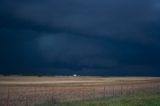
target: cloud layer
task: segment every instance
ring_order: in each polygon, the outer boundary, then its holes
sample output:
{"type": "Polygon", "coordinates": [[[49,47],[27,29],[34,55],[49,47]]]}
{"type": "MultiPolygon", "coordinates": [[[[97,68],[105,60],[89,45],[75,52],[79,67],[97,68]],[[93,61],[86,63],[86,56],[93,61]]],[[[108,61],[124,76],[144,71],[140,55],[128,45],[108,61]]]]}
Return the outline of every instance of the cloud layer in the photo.
{"type": "MultiPolygon", "coordinates": [[[[124,68],[129,70],[135,67],[140,70],[149,69],[159,70],[160,61],[160,45],[159,41],[160,37],[160,4],[159,0],[106,0],[63,0],[59,1],[51,0],[14,0],[0,0],[0,47],[2,52],[0,53],[1,71],[5,70],[16,69],[14,70],[31,69],[35,70],[42,69],[61,69],[61,68],[69,70],[94,70],[94,74],[99,69],[109,70],[113,69],[124,68]]],[[[107,74],[108,72],[103,72],[107,74]]]]}

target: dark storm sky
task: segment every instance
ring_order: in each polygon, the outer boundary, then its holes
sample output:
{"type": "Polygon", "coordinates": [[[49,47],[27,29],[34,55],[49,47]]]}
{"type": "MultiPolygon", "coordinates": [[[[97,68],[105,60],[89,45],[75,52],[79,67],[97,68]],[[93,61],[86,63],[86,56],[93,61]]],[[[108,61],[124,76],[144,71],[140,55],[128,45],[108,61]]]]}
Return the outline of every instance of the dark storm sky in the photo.
{"type": "Polygon", "coordinates": [[[143,75],[160,76],[160,0],[0,0],[0,74],[34,74],[67,75],[75,73],[83,75],[143,75]]]}

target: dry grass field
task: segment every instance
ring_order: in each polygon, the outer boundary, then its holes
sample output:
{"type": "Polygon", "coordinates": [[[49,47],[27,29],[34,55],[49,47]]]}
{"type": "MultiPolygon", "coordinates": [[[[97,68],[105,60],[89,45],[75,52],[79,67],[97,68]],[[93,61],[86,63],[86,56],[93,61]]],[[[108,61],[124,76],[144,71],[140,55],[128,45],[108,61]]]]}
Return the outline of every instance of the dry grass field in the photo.
{"type": "Polygon", "coordinates": [[[53,104],[53,105],[59,103],[67,101],[71,101],[84,100],[95,98],[113,96],[134,95],[138,93],[144,92],[155,91],[159,91],[160,89],[160,78],[158,77],[63,77],[65,76],[59,77],[42,77],[26,76],[28,77],[20,76],[10,76],[6,77],[4,76],[0,76],[0,106],[33,106],[36,104],[41,104],[45,102],[49,102],[53,104]]]}

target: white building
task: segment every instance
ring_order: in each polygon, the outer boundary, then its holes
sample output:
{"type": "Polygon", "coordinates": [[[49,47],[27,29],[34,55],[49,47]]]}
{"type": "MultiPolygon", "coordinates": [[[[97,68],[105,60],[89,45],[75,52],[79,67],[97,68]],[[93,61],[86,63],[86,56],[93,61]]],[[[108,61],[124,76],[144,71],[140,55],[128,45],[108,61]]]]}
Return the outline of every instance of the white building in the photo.
{"type": "Polygon", "coordinates": [[[77,77],[77,74],[73,74],[73,77],[77,77]]]}

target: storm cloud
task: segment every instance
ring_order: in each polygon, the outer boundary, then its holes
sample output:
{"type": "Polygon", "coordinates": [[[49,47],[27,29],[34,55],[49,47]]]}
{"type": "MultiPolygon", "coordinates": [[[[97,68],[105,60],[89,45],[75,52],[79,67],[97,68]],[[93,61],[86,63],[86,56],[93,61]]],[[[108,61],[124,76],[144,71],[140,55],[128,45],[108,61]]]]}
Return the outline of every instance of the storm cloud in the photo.
{"type": "Polygon", "coordinates": [[[31,72],[38,73],[38,70],[48,70],[48,73],[56,74],[57,70],[61,70],[61,74],[65,74],[77,72],[96,74],[101,70],[101,75],[108,75],[114,70],[117,75],[120,73],[134,73],[146,74],[143,70],[147,70],[156,74],[160,75],[159,68],[160,70],[160,42],[159,44],[160,36],[160,4],[159,0],[93,0],[62,0],[58,1],[52,0],[0,0],[0,46],[1,50],[0,57],[0,70],[4,73],[24,73],[24,70],[32,70],[31,72]],[[71,70],[69,71],[62,71],[64,70],[71,70]]]}

